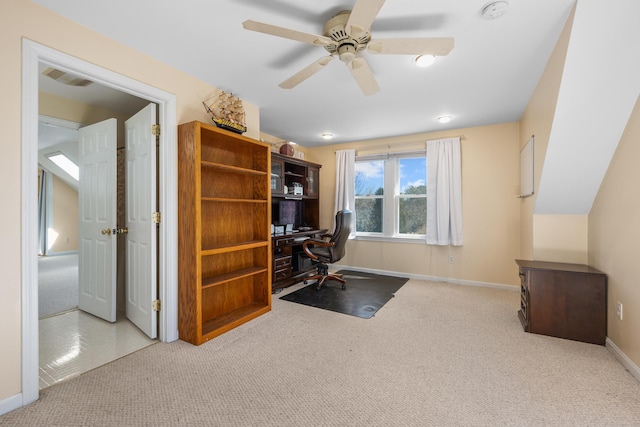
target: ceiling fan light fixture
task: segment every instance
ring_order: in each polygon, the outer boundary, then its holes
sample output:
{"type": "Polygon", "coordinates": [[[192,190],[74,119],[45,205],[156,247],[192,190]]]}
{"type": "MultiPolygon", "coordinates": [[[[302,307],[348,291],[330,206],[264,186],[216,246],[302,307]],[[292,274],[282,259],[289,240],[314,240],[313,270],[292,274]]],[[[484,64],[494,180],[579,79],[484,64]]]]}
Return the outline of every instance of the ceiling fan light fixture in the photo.
{"type": "MultiPolygon", "coordinates": [[[[321,35],[308,33],[251,20],[245,20],[242,24],[244,29],[322,47],[328,52],[329,56],[316,61],[279,84],[282,89],[291,89],[323,69],[334,56],[345,63],[364,96],[374,95],[381,90],[372,71],[362,53],[366,51],[375,54],[407,55],[409,57],[430,53],[432,55],[447,56],[454,46],[454,39],[450,37],[392,38],[372,41],[371,28],[385,0],[356,0],[352,10],[343,10],[326,21],[321,35]]],[[[433,62],[434,58],[425,56],[422,60],[433,62]]]]}
{"type": "Polygon", "coordinates": [[[422,68],[431,66],[435,61],[437,56],[433,55],[427,54],[425,55],[418,55],[415,59],[415,65],[422,68]]]}
{"type": "Polygon", "coordinates": [[[442,115],[444,116],[439,116],[437,119],[439,123],[447,123],[451,121],[452,117],[448,115],[442,115]]]}
{"type": "Polygon", "coordinates": [[[482,11],[482,15],[484,19],[489,20],[493,20],[498,18],[502,16],[507,12],[508,6],[508,1],[495,1],[488,4],[483,7],[482,11]]]}

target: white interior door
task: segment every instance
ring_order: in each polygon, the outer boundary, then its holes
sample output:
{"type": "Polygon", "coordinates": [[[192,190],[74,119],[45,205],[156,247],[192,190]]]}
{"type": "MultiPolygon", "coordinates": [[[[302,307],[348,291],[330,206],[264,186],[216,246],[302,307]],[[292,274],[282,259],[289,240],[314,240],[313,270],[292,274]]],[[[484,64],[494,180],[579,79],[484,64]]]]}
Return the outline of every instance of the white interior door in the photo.
{"type": "Polygon", "coordinates": [[[152,133],[152,125],[156,124],[156,104],[150,104],[125,122],[126,142],[126,224],[128,231],[126,249],[127,268],[126,279],[126,317],[151,338],[157,338],[157,313],[153,309],[153,302],[157,297],[157,225],[153,221],[153,214],[156,210],[156,138],[152,133]]]}
{"type": "Polygon", "coordinates": [[[109,119],[102,122],[79,129],[79,167],[80,171],[79,188],[79,239],[80,243],[79,254],[79,309],[111,322],[116,322],[116,278],[115,274],[116,244],[112,230],[116,221],[116,163],[117,123],[116,119],[109,119]]]}

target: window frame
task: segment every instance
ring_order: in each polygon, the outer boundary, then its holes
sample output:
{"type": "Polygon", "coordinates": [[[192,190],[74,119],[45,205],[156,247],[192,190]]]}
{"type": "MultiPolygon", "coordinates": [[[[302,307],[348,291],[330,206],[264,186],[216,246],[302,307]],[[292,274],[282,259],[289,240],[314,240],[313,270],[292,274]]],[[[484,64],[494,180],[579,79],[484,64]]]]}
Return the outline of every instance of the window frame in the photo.
{"type": "MultiPolygon", "coordinates": [[[[425,158],[425,187],[426,185],[426,149],[424,150],[408,151],[374,155],[360,156],[356,156],[356,162],[383,161],[383,169],[384,173],[383,184],[383,195],[373,195],[361,196],[355,195],[355,199],[382,199],[382,232],[371,232],[355,231],[356,239],[371,240],[388,240],[397,241],[401,240],[405,241],[414,242],[418,241],[423,242],[426,237],[426,229],[424,234],[418,234],[400,233],[400,216],[399,211],[401,198],[427,198],[426,191],[424,195],[412,194],[400,194],[400,168],[400,160],[408,158],[425,158]]],[[[425,209],[425,226],[427,213],[425,209]]]]}

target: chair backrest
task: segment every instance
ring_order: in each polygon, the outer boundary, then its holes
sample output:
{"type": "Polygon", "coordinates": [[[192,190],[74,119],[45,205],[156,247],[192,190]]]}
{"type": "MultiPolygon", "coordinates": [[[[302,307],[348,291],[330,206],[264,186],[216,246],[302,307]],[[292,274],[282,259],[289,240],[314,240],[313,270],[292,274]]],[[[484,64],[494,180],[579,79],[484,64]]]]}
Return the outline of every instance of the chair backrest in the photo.
{"type": "Polygon", "coordinates": [[[337,212],[335,220],[335,228],[330,240],[335,245],[329,247],[330,257],[330,263],[336,262],[343,258],[345,254],[346,243],[351,232],[352,218],[352,212],[346,209],[337,212]]]}

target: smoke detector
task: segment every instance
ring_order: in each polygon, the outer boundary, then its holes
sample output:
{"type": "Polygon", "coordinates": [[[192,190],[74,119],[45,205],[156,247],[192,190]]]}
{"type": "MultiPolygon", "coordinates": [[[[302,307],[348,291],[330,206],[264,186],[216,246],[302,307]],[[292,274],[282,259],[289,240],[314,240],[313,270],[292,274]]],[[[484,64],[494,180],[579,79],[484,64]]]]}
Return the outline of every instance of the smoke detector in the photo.
{"type": "Polygon", "coordinates": [[[484,6],[481,13],[485,20],[493,20],[498,18],[502,16],[507,12],[508,8],[508,1],[494,1],[484,6]]]}

